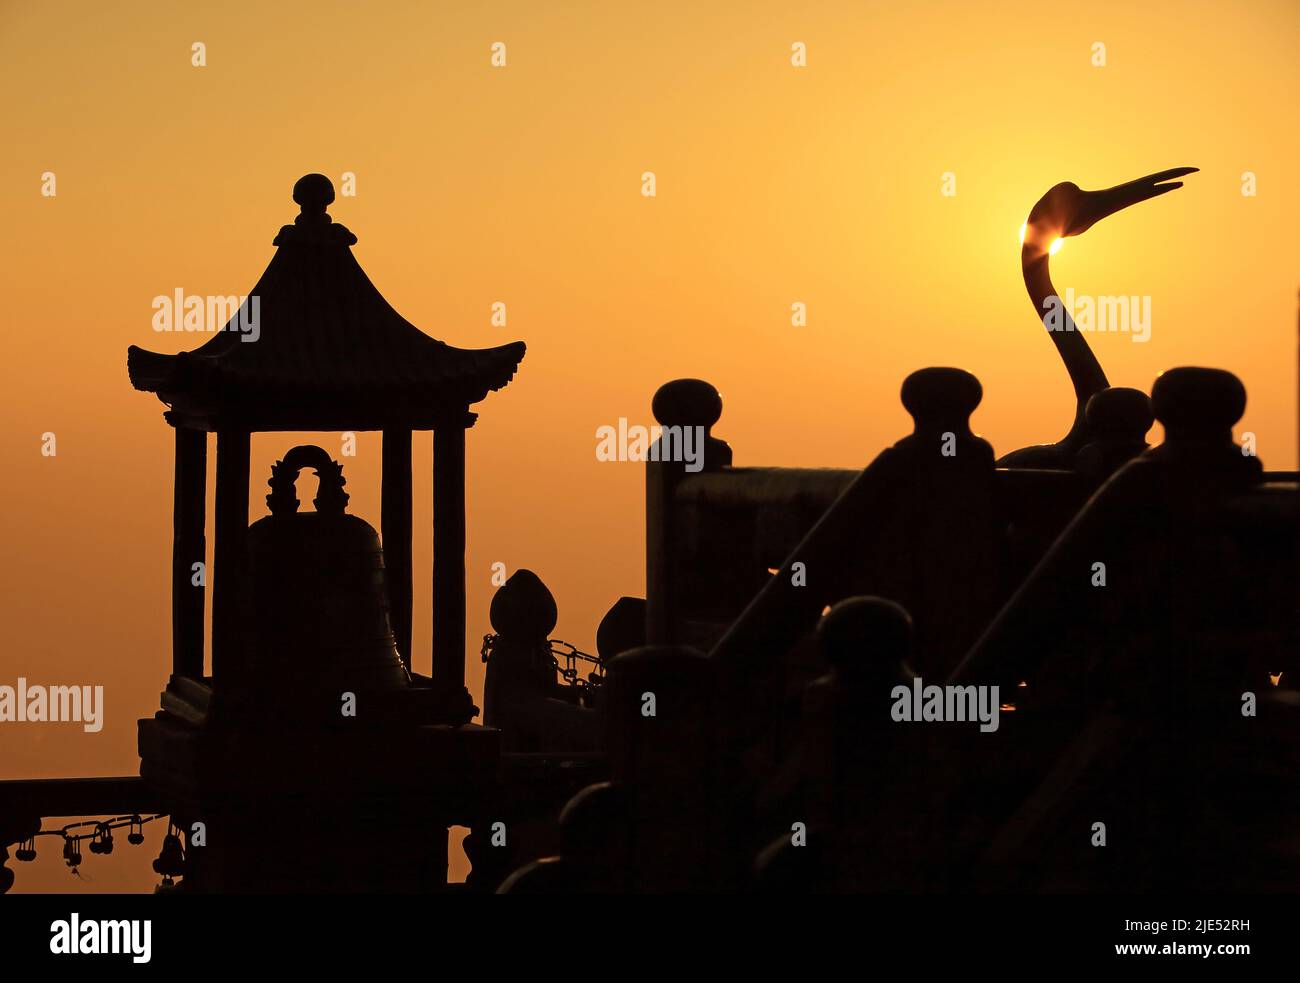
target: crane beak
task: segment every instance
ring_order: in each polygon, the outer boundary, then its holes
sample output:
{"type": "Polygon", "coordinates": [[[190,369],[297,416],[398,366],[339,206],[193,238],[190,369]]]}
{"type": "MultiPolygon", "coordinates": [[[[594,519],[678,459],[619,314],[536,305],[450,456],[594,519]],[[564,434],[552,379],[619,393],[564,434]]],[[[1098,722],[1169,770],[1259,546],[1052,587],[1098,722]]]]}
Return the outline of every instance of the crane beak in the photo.
{"type": "Polygon", "coordinates": [[[1153,198],[1183,186],[1183,182],[1171,180],[1198,171],[1196,167],[1179,167],[1158,172],[1105,190],[1083,193],[1084,199],[1083,206],[1064,232],[1066,236],[1080,235],[1098,221],[1134,204],[1153,198]]]}

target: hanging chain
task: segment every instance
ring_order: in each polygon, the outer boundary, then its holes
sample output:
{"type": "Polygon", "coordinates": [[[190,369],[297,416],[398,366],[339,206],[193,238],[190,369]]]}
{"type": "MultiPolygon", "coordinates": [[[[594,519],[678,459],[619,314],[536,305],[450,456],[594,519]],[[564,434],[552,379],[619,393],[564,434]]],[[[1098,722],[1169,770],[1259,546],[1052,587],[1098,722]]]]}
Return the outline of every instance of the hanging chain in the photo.
{"type": "Polygon", "coordinates": [[[164,818],[168,814],[157,814],[143,817],[139,814],[117,816],[113,819],[76,821],[57,829],[39,830],[20,843],[15,858],[23,862],[30,862],[36,859],[36,837],[57,836],[63,840],[63,859],[74,875],[78,875],[82,857],[80,846],[82,841],[89,840],[91,853],[111,854],[113,850],[112,830],[129,827],[128,842],[135,846],[144,841],[142,829],[145,824],[164,818]],[[75,832],[81,829],[85,832],[75,832]]]}
{"type": "MultiPolygon", "coordinates": [[[[569,642],[559,639],[547,639],[547,645],[551,662],[556,672],[566,684],[580,689],[589,690],[602,684],[604,677],[604,666],[600,658],[580,650],[569,642]],[[594,667],[585,680],[579,677],[578,662],[585,662],[594,667]],[[560,659],[564,659],[564,665],[560,664],[560,659]]],[[[480,652],[482,662],[487,663],[499,636],[490,632],[484,636],[480,652]]]]}
{"type": "Polygon", "coordinates": [[[604,667],[599,657],[583,652],[570,643],[559,639],[548,639],[552,660],[558,673],[569,685],[587,688],[600,685],[603,681],[604,667]],[[587,663],[595,667],[585,680],[578,679],[578,661],[587,663]],[[560,667],[559,658],[565,659],[565,666],[560,667]]]}

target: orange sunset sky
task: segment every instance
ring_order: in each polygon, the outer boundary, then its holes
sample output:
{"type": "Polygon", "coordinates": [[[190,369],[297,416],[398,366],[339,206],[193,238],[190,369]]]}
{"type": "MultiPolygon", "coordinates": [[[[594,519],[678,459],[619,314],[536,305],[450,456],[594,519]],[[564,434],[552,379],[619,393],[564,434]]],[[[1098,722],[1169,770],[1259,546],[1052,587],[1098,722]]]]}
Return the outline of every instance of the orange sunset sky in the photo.
{"type": "MultiPolygon", "coordinates": [[[[0,370],[3,542],[0,682],[104,684],[107,722],[96,735],[75,724],[0,723],[0,779],[136,773],[135,719],[153,714],[169,670],[172,435],[155,397],[131,389],[124,360],[130,344],[168,353],[197,347],[207,336],[154,333],[151,300],[159,294],[247,294],[273,254],[272,237],[298,213],[289,190],[303,173],[356,174],[356,197],[339,197],[329,212],[359,237],[353,252],[390,304],[433,337],[470,349],[523,339],[529,351],[513,384],[476,406],[481,421],[468,433],[468,682],[482,696],[477,642],[488,629],[492,563],[534,569],[557,595],[560,636],[591,652],[598,619],[620,595],[644,593],[643,467],[597,461],[595,431],[622,418],[648,425],[650,396],[667,379],[694,375],[716,384],[726,403],[716,434],[732,443],[737,464],[861,467],[910,428],[897,393],[905,374],[924,365],[958,365],[978,375],[986,393],[973,425],[1000,452],[1062,437],[1074,413],[1071,388],[1020,282],[1018,231],[1034,201],[1059,180],[1099,189],[1180,164],[1200,167],[1183,189],[1109,218],[1053,258],[1055,285],[1084,294],[1151,296],[1150,341],[1114,333],[1089,339],[1112,383],[1148,389],[1160,370],[1189,363],[1227,368],[1244,379],[1250,398],[1244,421],[1268,469],[1296,468],[1296,302],[1300,279],[1300,58],[1300,5],[1293,0],[1220,2],[787,3],[83,2],[0,2],[2,292],[6,343],[0,370]],[[792,303],[807,304],[807,326],[791,326],[792,303]],[[657,197],[642,196],[642,172],[655,172],[657,197]],[[507,326],[491,325],[493,302],[507,304],[507,326]],[[806,44],[807,66],[791,65],[793,43],[806,44]],[[506,44],[506,67],[489,62],[496,41],[506,44]],[[45,432],[56,434],[57,456],[41,455],[45,432]],[[193,43],[206,45],[206,66],[191,65],[193,43]],[[1257,195],[1242,195],[1242,173],[1255,174],[1257,195]],[[57,195],[42,196],[43,173],[55,174],[57,195]]],[[[149,890],[158,829],[145,847],[87,860],[75,881],[47,839],[38,863],[17,865],[17,890],[149,890]]],[[[429,670],[430,437],[416,436],[415,667],[429,670]]],[[[351,511],[379,525],[379,435],[362,433],[345,467],[351,511]]],[[[261,516],[270,463],[302,438],[274,433],[253,436],[251,518],[261,516]]],[[[337,454],[338,434],[309,437],[337,454]]]]}

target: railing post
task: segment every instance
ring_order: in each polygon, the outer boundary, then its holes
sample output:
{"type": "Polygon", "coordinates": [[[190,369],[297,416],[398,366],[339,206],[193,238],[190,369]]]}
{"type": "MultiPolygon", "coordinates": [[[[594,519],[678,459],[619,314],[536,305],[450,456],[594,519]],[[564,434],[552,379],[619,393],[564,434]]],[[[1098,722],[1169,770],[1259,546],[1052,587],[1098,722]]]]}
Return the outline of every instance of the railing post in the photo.
{"type": "Polygon", "coordinates": [[[711,810],[714,789],[713,670],[706,655],[688,647],[651,646],[622,653],[608,664],[604,700],[608,726],[607,743],[613,780],[627,789],[629,814],[633,817],[631,871],[635,890],[651,891],[700,889],[709,884],[712,876],[711,844],[714,838],[716,819],[711,810]]]}
{"type": "Polygon", "coordinates": [[[431,674],[437,689],[451,694],[464,687],[466,626],[465,548],[466,542],[465,513],[465,427],[455,422],[434,430],[433,505],[432,646],[433,658],[431,674]]]}
{"type": "Polygon", "coordinates": [[[204,676],[204,614],[207,577],[195,585],[193,563],[206,564],[205,518],[206,506],[207,432],[176,426],[175,438],[172,581],[172,675],[200,679],[204,676]]]}
{"type": "Polygon", "coordinates": [[[710,430],[722,414],[722,401],[719,392],[709,383],[694,379],[680,379],[662,385],[653,398],[652,411],[657,421],[666,431],[655,444],[654,459],[646,464],[646,539],[647,643],[653,645],[675,643],[674,630],[677,615],[676,592],[676,534],[674,492],[677,484],[686,473],[685,464],[672,449],[683,449],[685,440],[691,441],[690,447],[701,456],[703,471],[718,470],[732,464],[731,448],[723,441],[712,437],[710,430]]]}
{"type": "Polygon", "coordinates": [[[230,669],[230,663],[241,658],[239,632],[241,582],[244,572],[249,502],[250,433],[245,430],[224,430],[218,430],[215,517],[215,542],[213,581],[212,672],[214,688],[219,686],[222,673],[230,669]]]}
{"type": "Polygon", "coordinates": [[[388,598],[389,618],[397,650],[408,670],[412,668],[412,468],[411,430],[407,429],[383,430],[382,444],[381,513],[382,541],[388,598]]]}

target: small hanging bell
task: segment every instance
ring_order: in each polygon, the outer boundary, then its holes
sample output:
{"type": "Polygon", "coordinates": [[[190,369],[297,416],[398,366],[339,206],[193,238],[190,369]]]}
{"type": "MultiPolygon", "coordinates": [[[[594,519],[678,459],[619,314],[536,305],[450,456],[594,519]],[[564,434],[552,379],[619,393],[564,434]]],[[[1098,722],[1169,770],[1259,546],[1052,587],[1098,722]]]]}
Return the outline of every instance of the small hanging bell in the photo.
{"type": "Polygon", "coordinates": [[[179,836],[172,830],[165,837],[158,858],[154,860],[152,866],[154,871],[166,879],[183,875],[185,871],[184,866],[184,853],[179,836]]]}
{"type": "Polygon", "coordinates": [[[114,844],[110,829],[106,823],[97,827],[90,844],[91,852],[102,855],[107,855],[113,852],[114,844]]]}

